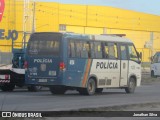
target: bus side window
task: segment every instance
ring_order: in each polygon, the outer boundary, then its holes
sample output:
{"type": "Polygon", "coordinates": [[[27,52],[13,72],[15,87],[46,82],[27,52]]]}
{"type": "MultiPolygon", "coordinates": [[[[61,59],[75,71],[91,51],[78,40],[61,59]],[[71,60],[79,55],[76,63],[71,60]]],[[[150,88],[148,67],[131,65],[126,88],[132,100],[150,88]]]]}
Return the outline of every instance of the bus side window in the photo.
{"type": "Polygon", "coordinates": [[[125,45],[120,45],[121,56],[121,60],[127,60],[128,59],[127,56],[127,49],[125,45]]]}
{"type": "Polygon", "coordinates": [[[78,41],[75,42],[76,46],[76,57],[80,58],[81,57],[82,47],[82,42],[78,41]]]}
{"type": "Polygon", "coordinates": [[[101,42],[94,42],[95,47],[94,51],[95,49],[95,58],[102,58],[102,47],[101,42]]]}
{"type": "Polygon", "coordinates": [[[84,58],[90,58],[90,50],[89,43],[85,42],[82,42],[82,46],[81,57],[84,58]]]}
{"type": "Polygon", "coordinates": [[[109,58],[112,59],[118,59],[118,55],[117,46],[115,43],[108,43],[109,53],[109,58]]]}
{"type": "Polygon", "coordinates": [[[90,58],[95,58],[95,50],[94,43],[92,42],[90,42],[90,58]]]}
{"type": "Polygon", "coordinates": [[[104,58],[107,58],[108,60],[109,56],[109,48],[107,43],[104,43],[103,52],[104,58]]]}
{"type": "Polygon", "coordinates": [[[128,47],[129,51],[129,56],[130,60],[133,60],[138,61],[139,60],[137,54],[137,53],[134,46],[133,45],[129,45],[129,49],[128,47]]]}
{"type": "Polygon", "coordinates": [[[74,41],[70,41],[68,45],[68,50],[69,48],[68,52],[68,56],[71,57],[75,57],[75,46],[74,41]]]}

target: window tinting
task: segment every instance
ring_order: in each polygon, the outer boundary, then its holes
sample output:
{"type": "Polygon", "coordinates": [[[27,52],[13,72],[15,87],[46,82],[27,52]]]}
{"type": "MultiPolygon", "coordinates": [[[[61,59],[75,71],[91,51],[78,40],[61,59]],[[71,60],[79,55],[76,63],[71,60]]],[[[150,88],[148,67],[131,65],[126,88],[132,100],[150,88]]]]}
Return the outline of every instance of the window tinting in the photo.
{"type": "Polygon", "coordinates": [[[121,45],[120,48],[121,56],[121,60],[127,60],[127,49],[125,45],[121,45]]]}
{"type": "Polygon", "coordinates": [[[69,44],[68,49],[69,47],[68,53],[69,57],[76,57],[75,52],[75,46],[74,41],[70,41],[69,44]]]}
{"type": "Polygon", "coordinates": [[[58,56],[59,54],[60,48],[59,50],[60,44],[58,40],[32,40],[34,41],[30,41],[28,49],[28,53],[31,55],[51,55],[58,56]]]}
{"type": "Polygon", "coordinates": [[[69,57],[73,57],[84,58],[91,58],[91,56],[90,43],[86,41],[74,40],[76,41],[71,41],[70,40],[69,45],[68,49],[69,47],[69,51],[68,54],[69,52],[69,57]]]}
{"type": "Polygon", "coordinates": [[[108,43],[109,54],[109,58],[112,59],[117,59],[118,58],[117,45],[114,43],[108,43]]]}
{"type": "Polygon", "coordinates": [[[107,43],[104,43],[104,58],[109,58],[109,48],[107,43]]]}
{"type": "Polygon", "coordinates": [[[85,42],[82,42],[82,46],[81,55],[82,58],[90,58],[90,48],[89,43],[85,42]]]}
{"type": "Polygon", "coordinates": [[[76,57],[79,57],[80,59],[81,55],[82,45],[82,42],[78,41],[75,42],[76,48],[76,57]]]}
{"type": "Polygon", "coordinates": [[[95,52],[94,43],[92,42],[90,42],[90,54],[91,58],[95,58],[95,52]]]}
{"type": "Polygon", "coordinates": [[[139,60],[137,54],[137,53],[134,46],[133,45],[129,45],[129,58],[132,60],[138,61],[139,60]]]}
{"type": "Polygon", "coordinates": [[[101,42],[96,42],[94,43],[95,47],[95,58],[102,58],[102,47],[101,42]]]}

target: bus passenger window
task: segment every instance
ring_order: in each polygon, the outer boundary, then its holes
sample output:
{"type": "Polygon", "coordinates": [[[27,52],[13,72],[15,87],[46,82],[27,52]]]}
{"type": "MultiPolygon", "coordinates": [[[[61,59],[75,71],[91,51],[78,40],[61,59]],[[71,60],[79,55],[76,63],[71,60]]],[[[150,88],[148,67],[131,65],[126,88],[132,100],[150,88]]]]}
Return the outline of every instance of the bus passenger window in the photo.
{"type": "Polygon", "coordinates": [[[129,58],[132,60],[138,61],[139,60],[137,54],[137,53],[134,46],[133,45],[129,45],[129,58]]]}
{"type": "Polygon", "coordinates": [[[104,58],[109,58],[109,51],[108,44],[106,42],[103,49],[104,49],[103,52],[104,50],[103,56],[104,54],[104,58]]]}
{"type": "Polygon", "coordinates": [[[70,41],[68,48],[69,48],[68,52],[68,56],[71,57],[75,57],[75,46],[73,41],[70,41]]]}
{"type": "Polygon", "coordinates": [[[95,57],[95,53],[94,46],[93,42],[90,42],[90,58],[94,58],[95,57]]]}
{"type": "Polygon", "coordinates": [[[121,45],[120,47],[121,53],[121,60],[127,60],[127,50],[125,45],[121,45]]]}
{"type": "Polygon", "coordinates": [[[113,43],[108,43],[109,53],[109,58],[112,59],[117,59],[118,58],[117,45],[113,43]]]}
{"type": "Polygon", "coordinates": [[[102,49],[101,42],[95,42],[95,58],[102,58],[102,49]]]}
{"type": "Polygon", "coordinates": [[[81,57],[84,58],[89,58],[90,57],[89,53],[90,55],[90,48],[88,43],[87,42],[83,42],[82,46],[81,57]]]}
{"type": "Polygon", "coordinates": [[[82,43],[80,42],[76,42],[76,57],[80,57],[79,58],[81,57],[82,47],[82,43]]]}

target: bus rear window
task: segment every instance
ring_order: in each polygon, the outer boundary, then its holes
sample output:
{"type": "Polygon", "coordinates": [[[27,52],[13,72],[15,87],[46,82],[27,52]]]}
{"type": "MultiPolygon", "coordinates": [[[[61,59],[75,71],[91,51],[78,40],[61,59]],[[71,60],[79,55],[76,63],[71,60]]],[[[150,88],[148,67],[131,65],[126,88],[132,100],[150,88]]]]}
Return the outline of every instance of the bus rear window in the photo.
{"type": "Polygon", "coordinates": [[[50,55],[59,56],[60,46],[60,42],[57,40],[32,40],[29,42],[28,49],[28,54],[31,55],[50,55]]]}

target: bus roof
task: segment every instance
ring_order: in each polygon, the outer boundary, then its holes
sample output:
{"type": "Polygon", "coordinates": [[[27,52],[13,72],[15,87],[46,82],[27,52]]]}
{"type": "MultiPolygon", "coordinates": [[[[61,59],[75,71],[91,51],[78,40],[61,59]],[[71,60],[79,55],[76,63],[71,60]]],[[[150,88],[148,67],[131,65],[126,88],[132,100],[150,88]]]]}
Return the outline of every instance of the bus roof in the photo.
{"type": "Polygon", "coordinates": [[[94,35],[95,39],[95,40],[106,41],[120,42],[134,43],[132,41],[124,37],[115,36],[103,35],[94,35]]]}
{"type": "Polygon", "coordinates": [[[59,34],[60,36],[60,33],[63,37],[68,38],[82,39],[83,40],[87,39],[92,40],[103,41],[118,42],[133,43],[132,41],[124,37],[120,37],[120,36],[105,34],[107,35],[98,35],[84,34],[73,33],[63,32],[37,32],[32,34],[59,34]]]}
{"type": "Polygon", "coordinates": [[[66,37],[73,38],[85,38],[83,39],[87,38],[91,40],[104,41],[110,41],[117,42],[121,42],[134,43],[132,41],[124,37],[122,37],[114,35],[96,35],[86,34],[82,34],[68,33],[62,33],[66,35],[66,37]]]}

